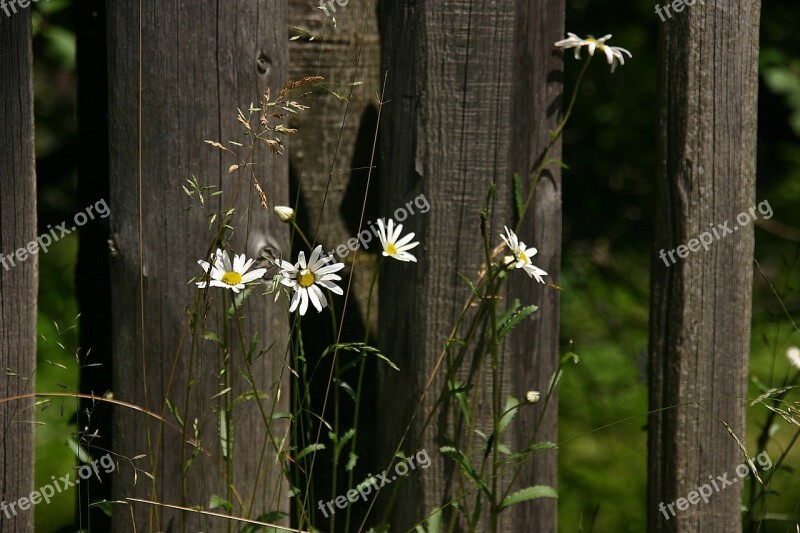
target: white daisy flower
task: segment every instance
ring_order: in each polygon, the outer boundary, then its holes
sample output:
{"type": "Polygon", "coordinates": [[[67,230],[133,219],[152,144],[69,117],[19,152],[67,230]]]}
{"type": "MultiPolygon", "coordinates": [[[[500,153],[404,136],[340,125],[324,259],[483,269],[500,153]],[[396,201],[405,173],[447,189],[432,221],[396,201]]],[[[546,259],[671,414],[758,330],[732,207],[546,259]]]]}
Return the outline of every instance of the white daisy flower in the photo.
{"type": "Polygon", "coordinates": [[[294,219],[295,215],[295,211],[291,207],[283,206],[274,206],[273,208],[275,212],[279,218],[282,222],[289,222],[294,219]]]}
{"type": "Polygon", "coordinates": [[[792,346],[788,348],[786,354],[789,361],[794,367],[800,369],[800,348],[792,346]]]}
{"type": "Polygon", "coordinates": [[[340,276],[333,273],[344,268],[344,263],[327,264],[331,257],[322,257],[322,246],[318,245],[313,251],[307,264],[304,252],[299,253],[297,265],[281,260],[280,284],[295,290],[291,302],[289,311],[293,312],[299,307],[300,315],[305,315],[310,301],[319,313],[327,305],[327,299],[320,287],[327,289],[336,294],[343,295],[343,290],[333,282],[341,280],[340,276]]]}
{"type": "Polygon", "coordinates": [[[530,258],[537,254],[537,248],[528,248],[523,242],[519,240],[516,234],[508,228],[504,226],[507,235],[500,234],[501,238],[511,250],[513,254],[512,261],[516,261],[511,268],[522,268],[531,278],[535,278],[539,283],[545,283],[541,276],[547,275],[548,273],[532,264],[530,258]]]}
{"type": "Polygon", "coordinates": [[[540,393],[537,391],[528,391],[525,396],[527,404],[534,404],[538,402],[540,398],[540,393]]]}
{"type": "Polygon", "coordinates": [[[413,232],[398,240],[402,231],[403,225],[399,223],[395,228],[393,219],[390,218],[385,228],[383,218],[377,221],[379,228],[379,236],[383,249],[382,256],[391,257],[400,261],[413,262],[417,261],[416,257],[407,251],[419,246],[419,242],[411,242],[415,235],[413,232]]]}
{"type": "Polygon", "coordinates": [[[555,47],[566,49],[575,48],[574,59],[580,59],[580,47],[587,46],[590,57],[594,55],[595,49],[598,49],[605,54],[612,73],[615,71],[617,65],[624,65],[624,54],[627,54],[630,59],[633,55],[626,49],[619,47],[606,45],[605,42],[613,36],[608,34],[598,39],[590,37],[585,39],[581,39],[574,33],[568,32],[568,38],[556,42],[555,47]]]}
{"type": "Polygon", "coordinates": [[[195,283],[199,288],[214,287],[227,288],[236,293],[245,288],[245,284],[261,279],[267,269],[261,268],[247,272],[254,262],[253,258],[248,260],[244,254],[238,256],[234,253],[234,260],[232,265],[227,252],[217,248],[215,255],[213,265],[203,260],[199,260],[198,263],[210,277],[210,281],[200,281],[195,283]]]}

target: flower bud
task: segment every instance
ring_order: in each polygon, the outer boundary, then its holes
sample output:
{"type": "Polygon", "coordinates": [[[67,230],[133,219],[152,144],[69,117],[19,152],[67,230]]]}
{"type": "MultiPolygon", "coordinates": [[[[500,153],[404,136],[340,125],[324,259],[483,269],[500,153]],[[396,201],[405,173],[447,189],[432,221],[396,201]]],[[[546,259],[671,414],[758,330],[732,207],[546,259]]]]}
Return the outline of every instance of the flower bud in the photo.
{"type": "Polygon", "coordinates": [[[282,222],[289,222],[293,220],[295,216],[295,212],[292,208],[285,206],[274,206],[274,210],[282,222]]]}
{"type": "Polygon", "coordinates": [[[786,354],[789,361],[792,365],[799,369],[800,369],[800,348],[792,346],[793,347],[788,348],[786,354]]]}

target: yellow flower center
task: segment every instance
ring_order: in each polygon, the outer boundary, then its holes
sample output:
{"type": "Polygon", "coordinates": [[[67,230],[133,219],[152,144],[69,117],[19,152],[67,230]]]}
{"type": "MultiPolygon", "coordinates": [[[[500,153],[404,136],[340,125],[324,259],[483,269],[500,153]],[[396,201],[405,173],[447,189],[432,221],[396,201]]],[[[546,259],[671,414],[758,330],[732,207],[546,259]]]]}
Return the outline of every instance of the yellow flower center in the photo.
{"type": "Polygon", "coordinates": [[[297,279],[299,284],[303,287],[306,288],[314,284],[315,280],[314,272],[307,270],[301,272],[297,279]]]}
{"type": "Polygon", "coordinates": [[[601,51],[603,51],[605,47],[604,43],[598,41],[597,39],[593,38],[588,38],[584,40],[588,43],[595,43],[597,49],[601,51]]]}
{"type": "Polygon", "coordinates": [[[229,271],[231,272],[227,272],[222,276],[221,281],[229,285],[233,286],[237,285],[242,281],[243,277],[242,275],[234,271],[229,271]]]}
{"type": "Polygon", "coordinates": [[[519,256],[519,259],[523,261],[525,264],[529,263],[529,259],[524,252],[520,251],[518,252],[519,256]]]}
{"type": "Polygon", "coordinates": [[[394,243],[389,242],[386,248],[386,252],[391,255],[394,255],[398,253],[397,249],[394,243]]]}

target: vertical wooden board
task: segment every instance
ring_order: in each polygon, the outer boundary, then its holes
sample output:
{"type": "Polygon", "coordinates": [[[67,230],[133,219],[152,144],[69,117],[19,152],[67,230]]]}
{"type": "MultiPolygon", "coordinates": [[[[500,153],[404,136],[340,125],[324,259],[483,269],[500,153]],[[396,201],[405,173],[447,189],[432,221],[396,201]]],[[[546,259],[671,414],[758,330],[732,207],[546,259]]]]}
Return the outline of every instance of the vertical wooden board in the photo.
{"type": "MultiPolygon", "coordinates": [[[[543,101],[556,110],[561,89],[558,77],[552,78],[561,61],[550,52],[562,29],[563,3],[549,4],[543,15],[535,7],[511,2],[410,2],[383,2],[380,15],[384,66],[389,76],[382,141],[381,207],[389,207],[395,199],[425,194],[431,205],[430,213],[404,221],[409,231],[415,231],[421,242],[415,265],[387,262],[381,282],[380,324],[392,326],[381,328],[381,346],[402,368],[398,380],[385,371],[380,382],[379,431],[382,449],[387,455],[396,445],[442,349],[443,342],[470,291],[456,273],[474,278],[483,260],[479,212],[484,205],[490,180],[498,182],[490,222],[492,245],[498,244],[503,225],[515,226],[511,177],[516,170],[525,177],[558,117],[556,111],[545,115],[543,101]],[[535,94],[533,103],[522,102],[535,94]],[[536,29],[547,26],[541,35],[536,29]]],[[[449,415],[437,415],[416,449],[417,436],[444,383],[441,371],[432,385],[403,448],[407,455],[426,448],[432,458],[433,466],[410,477],[395,501],[389,524],[402,531],[422,520],[433,508],[448,503],[459,491],[453,464],[438,453],[442,441],[434,428],[438,423],[452,430],[449,415]]],[[[519,397],[549,378],[537,374],[554,368],[557,355],[558,297],[531,285],[536,283],[520,272],[509,290],[527,304],[534,303],[543,307],[531,331],[514,339],[506,347],[507,366],[502,379],[503,394],[519,397]],[[528,337],[546,329],[533,346],[528,337]]],[[[536,208],[543,211],[523,226],[530,236],[525,241],[546,251],[543,267],[557,277],[560,247],[560,184],[557,172],[540,183],[536,208]]],[[[500,529],[506,531],[527,527],[534,517],[545,530],[555,530],[554,506],[522,507],[520,512],[501,514],[500,529]]],[[[526,472],[518,482],[526,484],[555,482],[554,456],[552,464],[526,472]]],[[[488,396],[480,398],[478,416],[483,429],[491,428],[491,401],[488,396]]],[[[529,419],[514,427],[513,444],[523,442],[530,434],[529,419]]],[[[545,436],[555,435],[555,418],[551,418],[545,436]]]]}
{"type": "MultiPolygon", "coordinates": [[[[531,442],[533,432],[544,415],[536,441],[558,442],[558,390],[554,393],[545,413],[544,400],[550,381],[557,369],[561,352],[559,332],[560,314],[560,293],[548,284],[559,284],[562,229],[561,167],[554,162],[538,182],[535,201],[520,227],[520,239],[539,250],[531,261],[548,273],[545,285],[534,283],[526,276],[512,276],[509,280],[508,299],[519,298],[522,303],[540,306],[531,321],[511,333],[509,342],[512,380],[511,394],[522,399],[527,391],[539,391],[542,400],[532,408],[520,410],[514,440],[517,450],[526,448],[531,442]]],[[[513,104],[511,110],[512,131],[511,158],[512,169],[522,177],[523,191],[530,186],[530,174],[562,118],[561,102],[564,83],[562,57],[552,45],[564,36],[565,2],[550,0],[517,0],[516,36],[513,104]]],[[[542,498],[515,506],[509,512],[512,524],[523,525],[533,532],[555,532],[557,528],[557,499],[542,498]]],[[[546,485],[556,488],[558,459],[556,449],[540,455],[526,464],[513,490],[519,490],[531,485],[546,485]]],[[[548,159],[561,159],[561,140],[549,152],[548,159]]]]}
{"type": "Polygon", "coordinates": [[[741,484],[734,484],[715,494],[711,500],[674,515],[659,508],[685,496],[712,476],[734,475],[735,467],[744,461],[743,454],[720,420],[725,421],[744,443],[745,417],[751,309],[753,225],[742,226],[734,233],[714,242],[710,248],[670,264],[660,258],[660,250],[671,250],[726,220],[736,226],[735,215],[754,206],[759,1],[745,0],[722,4],[715,2],[694,6],[691,16],[677,17],[661,28],[659,162],[652,284],[650,358],[650,411],[692,402],[700,405],[658,411],[650,416],[648,511],[650,531],[735,531],[741,529],[741,484]]]}
{"type": "MultiPolygon", "coordinates": [[[[36,240],[37,232],[31,34],[30,10],[19,10],[11,16],[0,15],[0,191],[0,254],[0,298],[0,365],[3,369],[1,398],[7,399],[35,392],[37,294],[38,286],[38,255],[33,255],[25,259],[13,254],[36,240]]],[[[0,404],[0,418],[2,441],[0,448],[0,499],[3,503],[0,516],[0,532],[33,531],[34,511],[5,506],[6,502],[15,504],[18,499],[30,495],[34,488],[35,407],[33,398],[13,400],[0,404]]]]}
{"type": "MultiPolygon", "coordinates": [[[[236,121],[237,107],[246,114],[251,103],[257,104],[268,84],[275,96],[286,81],[286,5],[279,1],[191,2],[177,0],[166,2],[116,2],[109,5],[109,78],[111,197],[111,234],[117,254],[112,259],[112,305],[115,397],[162,413],[166,393],[184,417],[189,367],[190,334],[184,306],[190,305],[196,289],[187,280],[202,273],[196,261],[204,256],[215,235],[208,231],[208,211],[201,210],[180,188],[193,174],[201,184],[218,186],[226,193],[211,200],[209,209],[218,210],[229,204],[237,176],[227,170],[236,161],[222,157],[221,152],[205,144],[204,140],[245,142],[236,121]],[[177,362],[171,384],[169,380],[176,355],[177,362]]],[[[211,342],[200,340],[191,376],[196,381],[189,398],[188,424],[198,418],[203,447],[211,456],[200,453],[189,470],[186,498],[181,496],[181,433],[167,427],[161,440],[154,486],[157,500],[168,503],[207,506],[212,495],[225,496],[224,465],[218,433],[218,384],[219,354],[211,342]]],[[[237,413],[234,484],[248,502],[251,491],[257,491],[252,517],[277,509],[287,510],[286,487],[280,484],[281,474],[272,452],[266,455],[261,472],[258,467],[266,431],[256,405],[250,402],[237,413]]],[[[271,386],[280,374],[288,331],[285,309],[260,296],[258,289],[246,305],[245,338],[248,345],[254,331],[260,332],[260,347],[275,342],[270,352],[252,365],[258,387],[271,393],[266,409],[278,394],[271,386]]],[[[236,194],[232,251],[254,257],[264,246],[287,249],[285,228],[272,213],[263,209],[247,177],[236,194]]],[[[147,453],[150,466],[158,439],[158,425],[129,410],[117,409],[114,424],[114,451],[129,456],[147,453]]],[[[286,159],[275,158],[262,146],[256,154],[254,172],[272,203],[286,203],[288,196],[286,159]]],[[[151,482],[141,474],[134,488],[131,471],[122,469],[116,476],[115,497],[152,497],[151,482]]],[[[138,528],[179,526],[180,514],[160,511],[158,525],[151,521],[151,509],[137,503],[134,514],[138,528]]],[[[213,289],[208,329],[219,331],[222,292],[213,289]]],[[[220,530],[225,522],[192,516],[187,522],[189,529],[220,530]]],[[[114,531],[131,530],[131,518],[125,510],[116,509],[114,531]]],[[[251,390],[237,373],[233,395],[251,390]]],[[[285,411],[288,392],[284,388],[277,411],[285,411]]],[[[165,410],[169,423],[176,426],[175,417],[165,410]]],[[[235,503],[234,514],[246,514],[235,503]]]]}

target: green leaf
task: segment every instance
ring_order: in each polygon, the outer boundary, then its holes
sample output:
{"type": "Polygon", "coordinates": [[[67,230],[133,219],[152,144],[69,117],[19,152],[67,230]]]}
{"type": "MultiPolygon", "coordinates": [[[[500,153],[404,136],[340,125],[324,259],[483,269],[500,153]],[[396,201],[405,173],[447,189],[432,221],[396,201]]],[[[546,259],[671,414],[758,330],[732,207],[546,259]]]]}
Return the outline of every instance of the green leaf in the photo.
{"type": "Polygon", "coordinates": [[[506,311],[498,320],[497,341],[501,339],[526,318],[530,316],[539,309],[534,305],[520,307],[520,303],[518,299],[516,299],[506,311]]]}
{"type": "Polygon", "coordinates": [[[227,411],[221,410],[219,418],[219,430],[220,444],[223,456],[223,457],[228,458],[229,450],[232,446],[233,435],[228,436],[227,411]]]}
{"type": "Polygon", "coordinates": [[[231,503],[217,495],[212,495],[210,499],[209,506],[210,510],[216,509],[221,507],[228,511],[229,513],[232,512],[233,507],[231,503]]]}
{"type": "Polygon", "coordinates": [[[546,441],[534,443],[524,450],[509,456],[500,461],[501,464],[505,463],[516,462],[520,460],[527,459],[530,454],[535,451],[540,450],[558,449],[558,445],[552,442],[546,441]]]}
{"type": "Polygon", "coordinates": [[[212,400],[219,397],[224,395],[231,391],[232,389],[231,387],[227,387],[211,397],[212,400]]]}
{"type": "Polygon", "coordinates": [[[518,412],[520,403],[515,397],[508,396],[501,416],[498,423],[497,434],[499,438],[518,412]]]}
{"type": "Polygon", "coordinates": [[[567,352],[561,359],[561,364],[565,364],[566,362],[571,361],[575,364],[578,364],[580,361],[580,357],[576,354],[572,352],[567,352]]]}
{"type": "Polygon", "coordinates": [[[223,344],[221,340],[215,332],[209,331],[207,331],[203,333],[203,337],[205,340],[209,340],[215,342],[219,344],[223,344]]]}
{"type": "Polygon", "coordinates": [[[47,0],[47,2],[37,3],[36,5],[36,9],[48,15],[51,15],[69,9],[73,4],[68,0],[47,0]]]}
{"type": "Polygon", "coordinates": [[[332,432],[329,433],[329,436],[335,445],[334,452],[334,457],[338,458],[343,448],[349,440],[350,441],[356,434],[356,429],[351,427],[340,439],[336,434],[332,432]]]}
{"type": "Polygon", "coordinates": [[[182,419],[178,413],[176,408],[175,407],[169,399],[166,399],[166,402],[169,409],[178,422],[181,428],[183,428],[184,427],[184,423],[182,419]]]}
{"type": "Polygon", "coordinates": [[[44,42],[44,55],[64,70],[74,70],[75,66],[76,50],[76,37],[74,32],[60,26],[52,24],[44,24],[41,36],[42,35],[44,42]]]}
{"type": "Polygon", "coordinates": [[[542,485],[538,485],[525,488],[506,497],[500,505],[500,510],[503,510],[519,503],[544,497],[557,498],[557,492],[550,487],[542,485]]]}
{"type": "Polygon", "coordinates": [[[72,438],[68,438],[67,442],[70,448],[79,460],[83,463],[91,464],[92,458],[88,451],[76,441],[72,438]]]}
{"type": "Polygon", "coordinates": [[[234,406],[237,406],[248,401],[253,400],[257,398],[264,399],[268,399],[269,395],[264,391],[260,391],[256,392],[251,390],[243,393],[236,398],[234,402],[234,406]]]}
{"type": "Polygon", "coordinates": [[[521,176],[519,174],[515,173],[513,177],[513,188],[515,204],[516,214],[517,220],[521,220],[523,215],[524,205],[521,176]]]}
{"type": "Polygon", "coordinates": [[[258,344],[259,336],[257,331],[253,337],[253,339],[246,355],[246,359],[248,363],[248,365],[252,365],[253,356],[257,348],[258,344]]]}
{"type": "Polygon", "coordinates": [[[417,533],[441,533],[441,527],[442,513],[440,508],[436,508],[429,516],[426,521],[426,527],[418,526],[416,528],[417,533]]]}
{"type": "MultiPolygon", "coordinates": [[[[260,515],[254,520],[261,522],[272,523],[276,523],[285,518],[289,517],[289,515],[282,511],[275,511],[260,515]]],[[[253,524],[249,524],[241,530],[240,533],[245,533],[272,532],[276,533],[287,530],[280,528],[270,528],[263,526],[253,524]]]]}
{"type": "Polygon", "coordinates": [[[466,393],[471,387],[463,383],[454,381],[450,381],[448,384],[449,393],[457,399],[462,413],[468,426],[472,424],[470,424],[471,417],[466,393]]]}
{"type": "Polygon", "coordinates": [[[341,388],[355,401],[357,401],[356,394],[355,392],[349,384],[343,381],[337,379],[333,380],[338,383],[341,388]]]}
{"type": "Polygon", "coordinates": [[[571,168],[565,163],[559,159],[549,159],[547,165],[548,166],[552,165],[550,164],[556,163],[564,169],[568,170],[571,168]]]}
{"type": "Polygon", "coordinates": [[[322,357],[323,357],[335,351],[336,349],[341,350],[355,352],[364,355],[371,354],[377,357],[395,370],[399,371],[400,369],[387,357],[376,348],[364,343],[340,343],[328,346],[322,353],[322,357]]]}
{"type": "Polygon", "coordinates": [[[349,453],[349,457],[345,467],[348,472],[353,470],[357,463],[358,459],[359,458],[357,454],[353,452],[349,453]]]}
{"type": "Polygon", "coordinates": [[[295,458],[296,462],[313,452],[326,449],[326,446],[322,443],[313,444],[308,446],[299,453],[295,458]]]}
{"type": "Polygon", "coordinates": [[[552,394],[552,393],[556,388],[560,380],[563,376],[563,370],[559,369],[552,375],[548,388],[548,395],[552,394]]]}
{"type": "Polygon", "coordinates": [[[468,285],[475,296],[480,299],[483,299],[483,295],[479,292],[475,286],[472,281],[463,274],[459,272],[456,274],[468,285]]]}
{"type": "Polygon", "coordinates": [[[444,455],[452,459],[457,463],[464,474],[475,483],[477,487],[491,499],[492,495],[491,490],[485,482],[471,466],[467,457],[462,452],[451,446],[440,446],[440,452],[444,455]]]}

